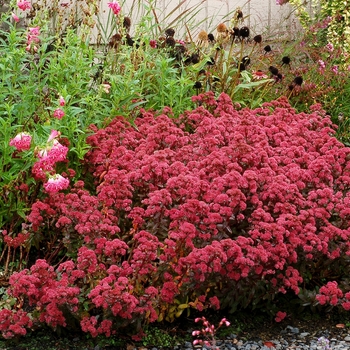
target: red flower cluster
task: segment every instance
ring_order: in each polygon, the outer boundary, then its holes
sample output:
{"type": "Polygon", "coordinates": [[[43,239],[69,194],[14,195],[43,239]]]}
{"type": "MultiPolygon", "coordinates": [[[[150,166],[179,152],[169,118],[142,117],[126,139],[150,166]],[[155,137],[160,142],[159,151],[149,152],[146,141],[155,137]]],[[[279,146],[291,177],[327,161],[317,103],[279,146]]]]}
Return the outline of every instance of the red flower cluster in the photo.
{"type": "Polygon", "coordinates": [[[108,335],[118,328],[120,319],[144,318],[153,321],[171,312],[180,314],[179,301],[188,299],[188,307],[225,307],[233,304],[245,306],[262,298],[262,293],[255,295],[255,289],[266,291],[265,299],[291,289],[297,294],[307,266],[307,275],[317,272],[311,263],[315,259],[330,261],[350,255],[350,161],[350,150],[334,138],[331,122],[319,106],[313,106],[312,114],[296,113],[285,98],[266,104],[261,108],[236,110],[227,95],[223,94],[217,100],[210,93],[194,98],[202,105],[175,120],[164,114],[156,116],[152,113],[143,111],[134,128],[121,118],[116,118],[106,129],[98,130],[87,140],[93,148],[85,158],[96,184],[96,191],[88,192],[80,180],[69,194],[55,193],[34,204],[28,218],[33,232],[56,233],[73,259],[60,265],[57,272],[48,266],[37,271],[39,260],[33,268],[12,276],[10,292],[14,296],[27,298],[30,303],[39,307],[41,321],[54,325],[65,324],[59,309],[64,305],[74,313],[75,307],[83,308],[77,297],[89,305],[90,315],[80,311],[82,328],[95,336],[102,333],[108,335]]]}

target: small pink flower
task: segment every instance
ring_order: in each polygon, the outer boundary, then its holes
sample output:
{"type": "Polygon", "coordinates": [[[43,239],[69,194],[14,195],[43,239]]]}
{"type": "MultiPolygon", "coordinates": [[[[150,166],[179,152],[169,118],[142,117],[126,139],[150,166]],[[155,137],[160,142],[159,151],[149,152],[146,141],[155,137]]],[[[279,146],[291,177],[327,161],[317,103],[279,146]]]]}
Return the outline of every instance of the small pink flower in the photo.
{"type": "Polygon", "coordinates": [[[27,45],[26,50],[28,51],[32,51],[37,52],[37,48],[35,44],[39,43],[40,41],[39,37],[40,33],[40,27],[30,27],[29,29],[28,27],[27,40],[27,45]]]}
{"type": "Polygon", "coordinates": [[[119,5],[118,1],[112,0],[114,1],[110,2],[107,3],[109,8],[111,8],[114,14],[117,15],[120,13],[121,9],[120,5],[119,5]]]}
{"type": "Polygon", "coordinates": [[[275,320],[276,322],[280,322],[287,316],[286,312],[278,311],[276,315],[275,320]]]}
{"type": "Polygon", "coordinates": [[[153,48],[157,48],[157,44],[156,40],[150,40],[150,46],[153,48]]]}
{"type": "Polygon", "coordinates": [[[110,91],[111,85],[107,83],[105,83],[101,84],[101,85],[104,91],[108,94],[110,93],[110,91]]]}
{"type": "Polygon", "coordinates": [[[15,13],[12,13],[12,17],[15,22],[18,23],[20,19],[19,18],[15,13]]]}
{"type": "Polygon", "coordinates": [[[26,10],[31,8],[31,3],[29,1],[25,0],[21,0],[17,2],[17,4],[18,8],[22,10],[22,11],[26,11],[26,10]]]}
{"type": "Polygon", "coordinates": [[[51,130],[51,132],[47,141],[47,143],[48,143],[57,138],[60,136],[60,132],[56,130],[51,130]]]}
{"type": "Polygon", "coordinates": [[[65,178],[59,174],[55,174],[55,175],[49,177],[48,181],[43,185],[46,192],[51,193],[55,193],[61,190],[67,189],[69,185],[69,180],[65,178]]]}
{"type": "Polygon", "coordinates": [[[62,119],[65,114],[63,110],[59,108],[58,108],[54,111],[53,116],[56,118],[60,120],[61,119],[62,119]]]}
{"type": "Polygon", "coordinates": [[[326,67],[326,65],[324,61],[322,60],[318,60],[319,70],[321,73],[324,72],[324,71],[326,67]]]}
{"type": "Polygon", "coordinates": [[[21,132],[12,139],[10,140],[9,145],[12,146],[13,146],[19,151],[29,150],[30,148],[31,140],[32,138],[30,134],[23,132],[21,132]]]}
{"type": "Polygon", "coordinates": [[[333,73],[338,74],[338,67],[339,66],[335,65],[334,66],[333,65],[331,69],[333,73]]]}
{"type": "Polygon", "coordinates": [[[59,105],[61,106],[65,106],[65,102],[66,103],[64,98],[62,97],[64,96],[60,96],[59,99],[59,105]]]}
{"type": "Polygon", "coordinates": [[[31,35],[36,36],[40,35],[40,28],[39,26],[37,27],[30,27],[28,28],[30,36],[31,35]]]}
{"type": "Polygon", "coordinates": [[[332,43],[329,43],[325,46],[326,48],[329,52],[333,52],[334,51],[334,47],[332,43]]]}

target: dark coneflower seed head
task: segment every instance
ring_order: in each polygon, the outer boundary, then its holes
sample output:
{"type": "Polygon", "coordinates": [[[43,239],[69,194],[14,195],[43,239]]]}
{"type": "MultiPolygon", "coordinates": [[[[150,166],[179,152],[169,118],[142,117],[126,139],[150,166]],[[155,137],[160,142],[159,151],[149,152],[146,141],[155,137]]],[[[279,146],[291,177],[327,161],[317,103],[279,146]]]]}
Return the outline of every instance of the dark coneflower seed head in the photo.
{"type": "Polygon", "coordinates": [[[246,66],[242,63],[241,63],[237,65],[239,66],[238,67],[239,71],[245,71],[246,70],[246,66]]]}
{"type": "Polygon", "coordinates": [[[196,81],[193,87],[196,89],[198,89],[202,88],[202,83],[198,81],[196,81]]]}
{"type": "Polygon", "coordinates": [[[200,58],[199,54],[195,53],[191,55],[191,62],[194,64],[196,64],[200,62],[200,58]]]}
{"type": "Polygon", "coordinates": [[[273,66],[271,66],[270,65],[269,70],[271,73],[271,74],[276,75],[279,73],[277,68],[273,66]]]}
{"type": "Polygon", "coordinates": [[[293,82],[296,84],[294,85],[298,85],[301,86],[303,82],[303,78],[301,76],[297,76],[297,78],[296,76],[293,82]]]}
{"type": "Polygon", "coordinates": [[[262,35],[256,35],[253,39],[255,43],[260,44],[262,41],[262,35]]]}
{"type": "Polygon", "coordinates": [[[206,74],[206,70],[205,69],[201,69],[198,73],[200,75],[206,74]]]}
{"type": "Polygon", "coordinates": [[[250,33],[250,31],[248,27],[244,26],[245,27],[240,28],[239,32],[239,36],[243,38],[248,38],[250,33]]]}
{"type": "Polygon", "coordinates": [[[240,29],[238,27],[234,27],[233,30],[234,37],[239,37],[240,35],[240,29]]]}
{"type": "Polygon", "coordinates": [[[291,60],[290,57],[286,56],[285,55],[282,59],[282,66],[284,64],[288,65],[289,64],[291,60]]]}
{"type": "Polygon", "coordinates": [[[115,33],[117,34],[114,34],[111,38],[109,42],[109,46],[115,48],[116,48],[119,42],[121,41],[122,37],[119,33],[115,33]]]}
{"type": "Polygon", "coordinates": [[[208,39],[210,42],[214,42],[215,40],[214,35],[211,33],[208,34],[208,39]]]}
{"type": "Polygon", "coordinates": [[[264,51],[267,53],[272,51],[272,49],[270,45],[266,45],[264,48],[264,51]]]}
{"type": "Polygon", "coordinates": [[[173,28],[169,28],[165,30],[165,33],[167,37],[173,37],[175,33],[175,30],[173,28]]]}
{"type": "Polygon", "coordinates": [[[243,18],[243,12],[239,9],[238,9],[235,14],[236,20],[244,19],[243,18]]]}
{"type": "Polygon", "coordinates": [[[245,65],[246,66],[248,66],[249,65],[251,61],[249,57],[248,56],[244,56],[242,59],[241,63],[245,65]]]}
{"type": "Polygon", "coordinates": [[[124,17],[123,22],[123,24],[124,28],[129,29],[130,29],[131,25],[131,19],[128,17],[124,17]]]}
{"type": "Polygon", "coordinates": [[[129,36],[131,35],[127,34],[126,37],[126,39],[127,45],[132,46],[133,46],[135,42],[133,38],[129,36]]]}
{"type": "Polygon", "coordinates": [[[176,43],[175,39],[171,36],[170,36],[166,38],[165,42],[167,46],[171,47],[175,47],[176,43]]]}
{"type": "Polygon", "coordinates": [[[283,79],[283,75],[281,73],[277,73],[279,74],[276,74],[276,76],[279,82],[280,81],[283,79]]]}
{"type": "Polygon", "coordinates": [[[295,85],[291,84],[289,86],[288,84],[288,88],[291,92],[293,90],[295,85]]]}

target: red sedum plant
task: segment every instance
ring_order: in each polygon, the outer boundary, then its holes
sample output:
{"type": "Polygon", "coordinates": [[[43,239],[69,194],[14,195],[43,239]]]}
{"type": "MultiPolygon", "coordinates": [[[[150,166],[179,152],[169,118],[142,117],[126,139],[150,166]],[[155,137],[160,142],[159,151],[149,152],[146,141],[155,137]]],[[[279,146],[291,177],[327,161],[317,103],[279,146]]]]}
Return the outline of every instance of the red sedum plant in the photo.
{"type": "Polygon", "coordinates": [[[12,275],[8,293],[19,300],[15,309],[0,311],[0,328],[5,338],[24,333],[24,329],[43,323],[54,327],[65,326],[70,319],[78,320],[82,330],[94,336],[101,334],[108,336],[131,324],[135,325],[135,332],[141,332],[143,322],[172,321],[186,309],[225,308],[234,309],[271,300],[278,294],[291,290],[298,294],[302,285],[310,288],[336,274],[340,280],[349,274],[350,236],[349,224],[350,212],[350,150],[336,140],[332,123],[318,105],[313,106],[311,114],[297,114],[284,97],[254,110],[236,108],[224,93],[216,101],[210,93],[193,97],[200,106],[192,111],[187,111],[177,120],[171,119],[171,111],[167,108],[162,115],[142,111],[133,128],[123,118],[117,118],[103,130],[92,127],[94,134],[87,139],[92,148],[85,160],[94,181],[94,187],[80,180],[66,193],[48,193],[46,198],[35,203],[28,218],[28,230],[50,253],[45,260],[37,260],[30,268],[12,275]],[[17,318],[22,323],[16,328],[11,327],[17,318]]]}

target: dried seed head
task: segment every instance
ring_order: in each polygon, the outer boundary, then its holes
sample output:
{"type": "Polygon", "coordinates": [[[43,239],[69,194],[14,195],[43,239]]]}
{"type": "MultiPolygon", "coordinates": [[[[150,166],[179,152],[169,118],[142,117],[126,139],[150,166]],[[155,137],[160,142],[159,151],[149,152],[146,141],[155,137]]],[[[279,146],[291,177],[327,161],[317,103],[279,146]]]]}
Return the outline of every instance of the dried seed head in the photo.
{"type": "Polygon", "coordinates": [[[208,35],[206,31],[203,30],[199,32],[198,37],[198,41],[205,42],[203,41],[208,41],[208,35]]]}
{"type": "Polygon", "coordinates": [[[296,76],[293,82],[296,84],[294,85],[298,85],[301,86],[303,82],[303,78],[301,76],[297,76],[297,78],[296,76]]]}
{"type": "Polygon", "coordinates": [[[246,66],[248,66],[249,65],[251,61],[249,57],[247,56],[245,56],[243,57],[241,62],[246,66]]]}
{"type": "Polygon", "coordinates": [[[211,33],[208,34],[208,39],[210,42],[214,42],[215,40],[214,35],[211,33]]]}
{"type": "Polygon", "coordinates": [[[273,75],[277,75],[279,72],[277,68],[273,66],[271,66],[270,65],[269,70],[273,75]]]}
{"type": "Polygon", "coordinates": [[[248,38],[250,33],[250,31],[248,27],[244,26],[245,27],[240,28],[239,33],[240,37],[244,38],[248,38]]]}
{"type": "Polygon", "coordinates": [[[166,38],[165,42],[167,46],[174,47],[176,45],[176,41],[175,40],[172,36],[170,36],[166,38]]]}
{"type": "Polygon", "coordinates": [[[282,66],[284,64],[288,65],[289,64],[291,60],[290,57],[286,56],[285,55],[282,59],[282,66]]]}
{"type": "Polygon", "coordinates": [[[272,51],[272,49],[270,45],[266,45],[264,48],[264,51],[267,53],[272,51]]]}
{"type": "Polygon", "coordinates": [[[173,37],[175,33],[175,30],[173,28],[169,28],[165,30],[165,33],[167,37],[173,37]]]}
{"type": "Polygon", "coordinates": [[[195,53],[196,54],[192,54],[191,57],[191,62],[194,64],[196,64],[200,62],[200,58],[199,54],[195,53]]]}
{"type": "Polygon", "coordinates": [[[128,17],[124,17],[123,22],[124,29],[125,27],[128,31],[130,29],[131,25],[131,19],[128,17]]]}
{"type": "Polygon", "coordinates": [[[109,46],[115,48],[116,48],[121,41],[122,37],[119,33],[114,34],[110,39],[109,42],[109,46]]]}
{"type": "Polygon", "coordinates": [[[202,83],[198,81],[196,81],[193,87],[196,89],[198,89],[202,88],[202,83]]]}
{"type": "Polygon", "coordinates": [[[220,23],[217,27],[217,32],[220,33],[227,33],[228,30],[226,24],[222,23],[220,23]]]}
{"type": "Polygon", "coordinates": [[[260,44],[262,41],[262,35],[256,35],[253,39],[255,43],[260,44]]]}
{"type": "Polygon", "coordinates": [[[235,13],[235,19],[238,20],[242,20],[243,18],[243,12],[239,9],[237,9],[235,13]]]}

